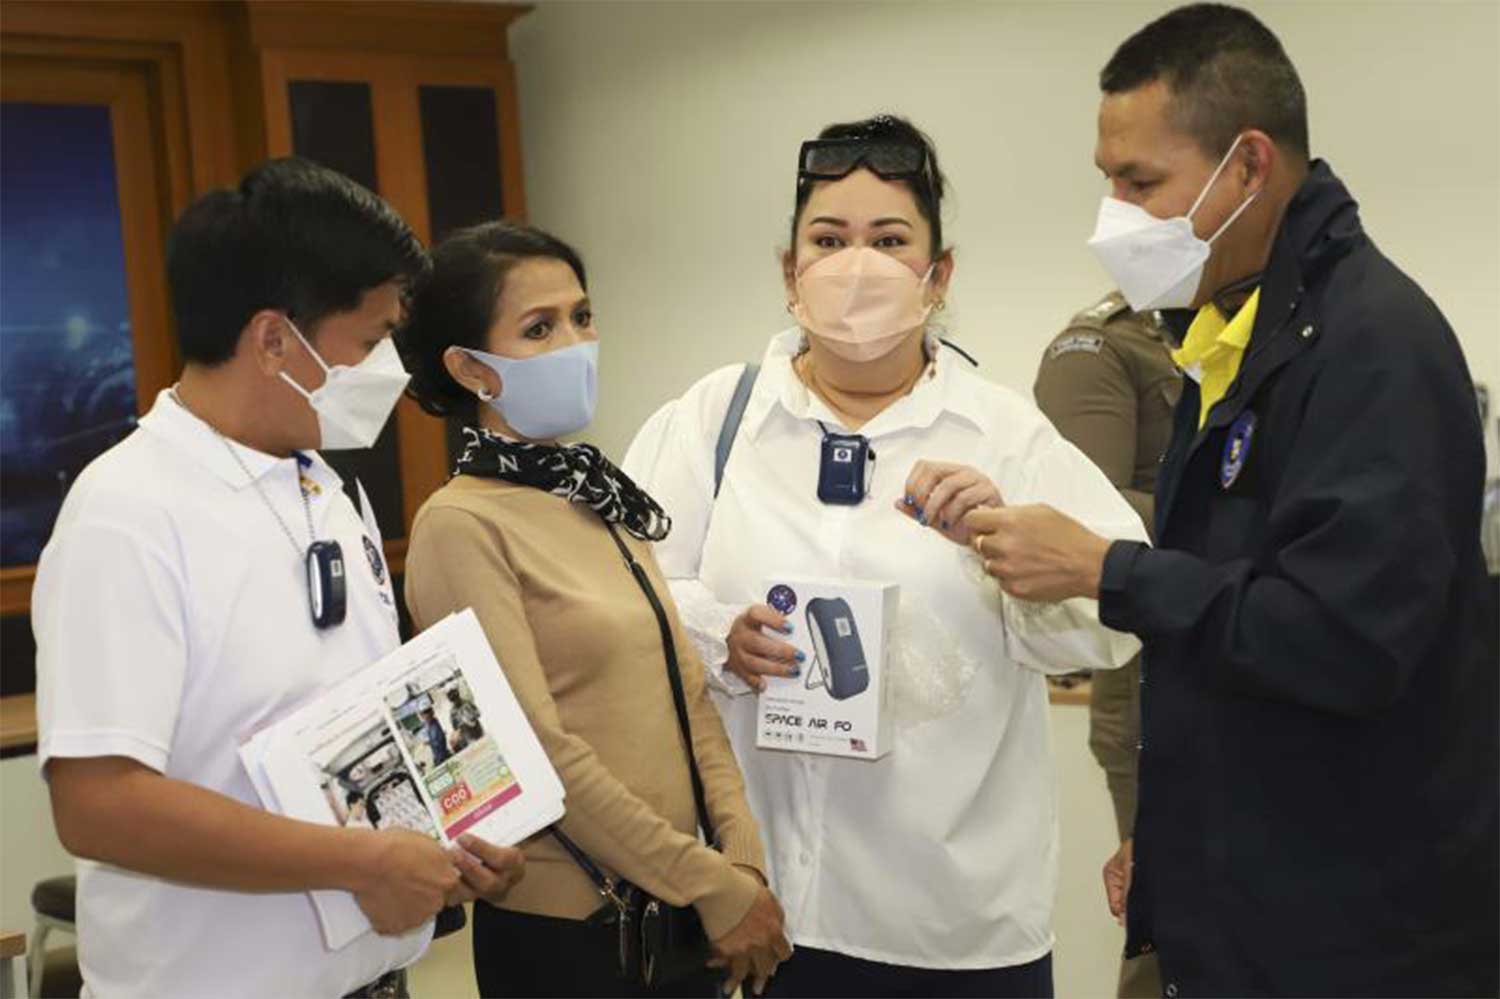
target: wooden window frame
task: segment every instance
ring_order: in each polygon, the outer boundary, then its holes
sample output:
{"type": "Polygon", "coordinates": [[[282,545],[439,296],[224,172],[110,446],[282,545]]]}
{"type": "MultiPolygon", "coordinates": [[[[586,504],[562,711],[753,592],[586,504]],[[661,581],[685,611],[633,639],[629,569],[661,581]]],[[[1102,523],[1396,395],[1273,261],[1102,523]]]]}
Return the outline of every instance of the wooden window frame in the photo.
{"type": "MultiPolygon", "coordinates": [[[[109,112],[124,258],[125,280],[130,318],[137,415],[147,413],[159,392],[171,384],[179,367],[171,323],[165,276],[165,241],[170,210],[158,187],[162,164],[153,137],[159,134],[160,122],[153,113],[150,75],[140,63],[67,61],[12,54],[7,60],[0,96],[6,101],[73,106],[105,106],[109,112]]],[[[28,611],[36,570],[35,565],[0,568],[0,614],[28,611]]]]}

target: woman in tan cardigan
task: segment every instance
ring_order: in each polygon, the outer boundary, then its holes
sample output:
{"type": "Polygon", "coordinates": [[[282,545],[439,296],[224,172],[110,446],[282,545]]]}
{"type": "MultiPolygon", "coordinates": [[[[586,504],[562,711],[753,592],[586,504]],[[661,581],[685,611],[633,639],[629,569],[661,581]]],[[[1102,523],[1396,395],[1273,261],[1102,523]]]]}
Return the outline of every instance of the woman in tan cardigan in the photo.
{"type": "Polygon", "coordinates": [[[671,528],[662,509],[592,446],[556,443],[589,423],[596,391],[597,343],[582,264],[573,249],[534,228],[494,222],[456,233],[433,252],[434,270],[418,284],[399,341],[417,402],[437,416],[472,416],[455,477],[426,502],[416,517],[406,564],[406,597],[419,629],[468,606],[475,610],[508,679],[565,786],[567,813],[559,829],[604,874],[626,880],[668,904],[694,907],[712,944],[712,968],[651,991],[620,978],[611,933],[585,922],[595,911],[610,911],[591,877],[558,837],[545,833],[524,844],[528,872],[498,907],[476,902],[473,927],[476,974],[483,995],[714,995],[745,980],[758,990],[789,952],[779,905],[765,886],[763,851],[728,740],[706,690],[701,662],[680,623],[650,546],[671,528]],[[706,813],[718,844],[700,840],[688,751],[674,704],[666,659],[674,645],[706,813]],[[626,558],[633,558],[664,606],[664,627],[626,558]]]}

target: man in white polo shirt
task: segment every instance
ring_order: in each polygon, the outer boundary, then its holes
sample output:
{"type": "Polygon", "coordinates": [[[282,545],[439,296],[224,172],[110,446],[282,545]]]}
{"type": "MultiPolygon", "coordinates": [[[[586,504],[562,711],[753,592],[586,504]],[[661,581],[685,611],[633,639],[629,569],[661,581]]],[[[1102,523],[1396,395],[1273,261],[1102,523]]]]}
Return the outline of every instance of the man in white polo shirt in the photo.
{"type": "Polygon", "coordinates": [[[169,241],[168,272],[184,367],[180,384],[161,394],[134,434],[93,462],[73,486],[40,562],[32,607],[38,650],[39,760],[49,781],[58,836],[80,860],[77,908],[85,996],[402,996],[402,969],[425,951],[438,908],[482,895],[498,898],[520,873],[520,853],[475,841],[449,852],[427,837],[399,830],[339,829],[294,821],[263,811],[236,752],[243,737],[321,687],[376,660],[399,644],[396,607],[373,516],[357,513],[336,473],[311,449],[369,447],[385,423],[407,380],[388,335],[401,318],[401,289],[425,264],[425,254],[410,230],[383,201],[341,175],[301,160],[277,160],[253,170],[236,190],[210,193],[184,212],[169,241]],[[338,951],[326,950],[307,890],[349,890],[377,929],[338,951]],[[310,600],[309,562],[325,576],[321,600],[310,600]]]}

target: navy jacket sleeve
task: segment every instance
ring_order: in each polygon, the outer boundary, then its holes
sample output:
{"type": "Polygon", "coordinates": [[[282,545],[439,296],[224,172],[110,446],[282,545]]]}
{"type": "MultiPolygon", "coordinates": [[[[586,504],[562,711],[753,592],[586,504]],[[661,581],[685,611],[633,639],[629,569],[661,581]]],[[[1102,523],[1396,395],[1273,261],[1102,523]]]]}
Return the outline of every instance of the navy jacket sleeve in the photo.
{"type": "Polygon", "coordinates": [[[1266,531],[1251,555],[1215,564],[1187,552],[1117,542],[1106,559],[1101,592],[1101,620],[1140,636],[1188,642],[1199,668],[1216,671],[1210,679],[1250,693],[1351,716],[1370,716],[1395,703],[1434,644],[1455,584],[1456,543],[1450,523],[1467,481],[1460,459],[1475,428],[1464,365],[1440,319],[1405,312],[1417,324],[1401,331],[1416,336],[1349,337],[1358,346],[1329,356],[1305,400],[1305,412],[1266,516],[1266,531]]]}

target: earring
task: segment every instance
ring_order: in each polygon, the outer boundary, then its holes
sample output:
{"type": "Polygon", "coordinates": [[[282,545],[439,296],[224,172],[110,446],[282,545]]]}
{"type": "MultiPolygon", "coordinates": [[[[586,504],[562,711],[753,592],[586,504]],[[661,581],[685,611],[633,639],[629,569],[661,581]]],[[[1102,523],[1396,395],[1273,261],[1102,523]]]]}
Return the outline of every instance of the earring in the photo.
{"type": "Polygon", "coordinates": [[[944,311],[946,307],[946,299],[938,299],[934,305],[934,310],[940,312],[944,311]]]}
{"type": "Polygon", "coordinates": [[[794,314],[794,302],[788,301],[785,306],[785,311],[789,314],[794,314]]]}
{"type": "Polygon", "coordinates": [[[488,402],[493,400],[495,396],[491,391],[482,387],[477,390],[476,394],[481,401],[488,402]]]}

